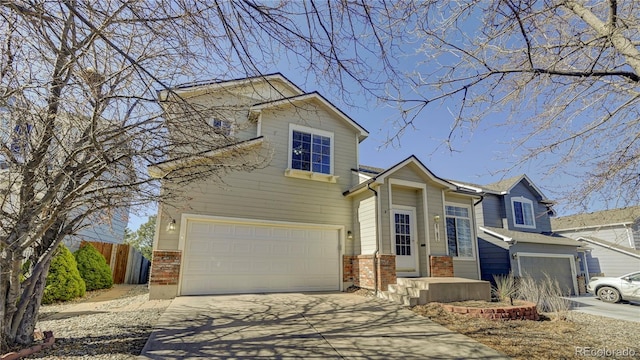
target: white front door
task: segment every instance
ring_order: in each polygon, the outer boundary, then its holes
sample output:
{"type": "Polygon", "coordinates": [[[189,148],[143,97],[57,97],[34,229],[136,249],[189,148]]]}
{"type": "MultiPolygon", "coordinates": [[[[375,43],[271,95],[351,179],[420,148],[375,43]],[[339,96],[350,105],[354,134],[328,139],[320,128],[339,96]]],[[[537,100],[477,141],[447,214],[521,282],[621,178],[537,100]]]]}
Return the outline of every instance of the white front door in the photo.
{"type": "Polygon", "coordinates": [[[415,211],[412,209],[394,209],[392,219],[392,245],[396,258],[396,271],[399,276],[416,276],[419,274],[417,266],[417,258],[415,228],[415,211]]]}

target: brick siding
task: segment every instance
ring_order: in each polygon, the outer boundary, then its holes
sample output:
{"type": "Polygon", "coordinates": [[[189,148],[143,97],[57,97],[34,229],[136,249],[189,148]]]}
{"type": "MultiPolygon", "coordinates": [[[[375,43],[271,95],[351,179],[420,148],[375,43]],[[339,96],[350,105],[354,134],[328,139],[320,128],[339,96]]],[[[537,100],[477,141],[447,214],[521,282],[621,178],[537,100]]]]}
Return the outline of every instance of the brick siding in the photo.
{"type": "Polygon", "coordinates": [[[177,285],[179,276],[181,259],[181,251],[155,250],[153,253],[150,276],[150,285],[177,285]]]}
{"type": "Polygon", "coordinates": [[[430,277],[453,277],[454,275],[453,261],[451,256],[435,256],[431,255],[429,258],[430,264],[430,277]]]}
{"type": "Polygon", "coordinates": [[[396,283],[395,255],[377,255],[378,261],[378,271],[374,272],[374,255],[359,255],[351,256],[347,255],[343,257],[343,281],[348,282],[353,282],[355,286],[370,289],[375,289],[375,278],[374,276],[377,272],[378,282],[378,289],[384,291],[388,290],[388,285],[396,283]]]}

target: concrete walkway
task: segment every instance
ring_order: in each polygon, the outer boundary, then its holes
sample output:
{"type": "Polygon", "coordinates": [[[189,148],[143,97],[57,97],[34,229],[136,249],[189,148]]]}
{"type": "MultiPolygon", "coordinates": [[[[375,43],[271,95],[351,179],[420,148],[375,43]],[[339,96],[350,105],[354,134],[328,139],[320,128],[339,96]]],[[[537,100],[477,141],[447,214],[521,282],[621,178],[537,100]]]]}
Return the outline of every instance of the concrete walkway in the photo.
{"type": "Polygon", "coordinates": [[[406,309],[381,300],[343,293],[322,294],[318,293],[300,294],[286,294],[183,297],[176,298],[160,319],[142,352],[141,359],[191,359],[196,358],[219,359],[233,358],[248,359],[262,358],[277,359],[299,358],[312,359],[508,359],[504,355],[463,335],[451,331],[406,309]]]}
{"type": "Polygon", "coordinates": [[[572,303],[572,310],[594,315],[602,316],[617,319],[625,320],[629,321],[640,322],[640,302],[631,302],[607,303],[592,295],[591,294],[579,296],[567,297],[572,303]]]}

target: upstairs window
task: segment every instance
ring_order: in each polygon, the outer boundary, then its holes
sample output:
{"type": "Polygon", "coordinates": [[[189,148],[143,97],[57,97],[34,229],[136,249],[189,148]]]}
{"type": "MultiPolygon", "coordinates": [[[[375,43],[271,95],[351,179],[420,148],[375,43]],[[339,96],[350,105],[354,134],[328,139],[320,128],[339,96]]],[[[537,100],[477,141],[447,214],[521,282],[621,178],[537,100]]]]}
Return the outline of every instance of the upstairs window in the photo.
{"type": "Polygon", "coordinates": [[[324,174],[332,174],[333,133],[292,125],[291,130],[291,138],[290,165],[291,169],[324,174]]]}
{"type": "Polygon", "coordinates": [[[449,255],[454,257],[471,258],[473,257],[473,243],[470,213],[470,207],[454,206],[446,205],[446,221],[447,241],[448,251],[449,255]]]}
{"type": "Polygon", "coordinates": [[[514,224],[514,226],[518,227],[529,228],[536,228],[532,201],[523,197],[516,197],[511,199],[514,224]]]}
{"type": "Polygon", "coordinates": [[[231,121],[214,118],[210,120],[210,125],[215,129],[216,133],[226,136],[230,136],[232,133],[232,125],[231,121]]]}

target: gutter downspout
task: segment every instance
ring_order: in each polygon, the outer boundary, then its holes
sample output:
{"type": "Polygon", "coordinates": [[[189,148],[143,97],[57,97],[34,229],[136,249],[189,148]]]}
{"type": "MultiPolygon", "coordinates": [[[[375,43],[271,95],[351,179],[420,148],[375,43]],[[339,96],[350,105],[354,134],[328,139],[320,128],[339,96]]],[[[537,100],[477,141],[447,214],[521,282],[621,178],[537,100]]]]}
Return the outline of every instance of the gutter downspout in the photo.
{"type": "Polygon", "coordinates": [[[374,275],[374,287],[376,298],[378,295],[378,280],[377,267],[378,269],[377,262],[378,262],[377,257],[380,250],[381,234],[380,213],[381,209],[380,200],[378,196],[378,192],[370,187],[371,183],[367,183],[367,189],[373,192],[376,199],[376,218],[377,236],[378,238],[376,242],[376,249],[374,253],[373,263],[374,267],[373,269],[374,275]]]}
{"type": "MultiPolygon", "coordinates": [[[[479,250],[478,233],[479,227],[477,223],[477,219],[476,214],[475,207],[481,203],[484,199],[484,192],[480,197],[480,198],[477,202],[473,203],[473,208],[474,222],[476,225],[476,242],[476,262],[477,266],[478,278],[480,280],[482,279],[482,275],[480,261],[479,250]]],[[[484,224],[484,218],[483,220],[483,226],[484,224]]],[[[484,215],[484,210],[483,212],[483,217],[484,215]]]]}

